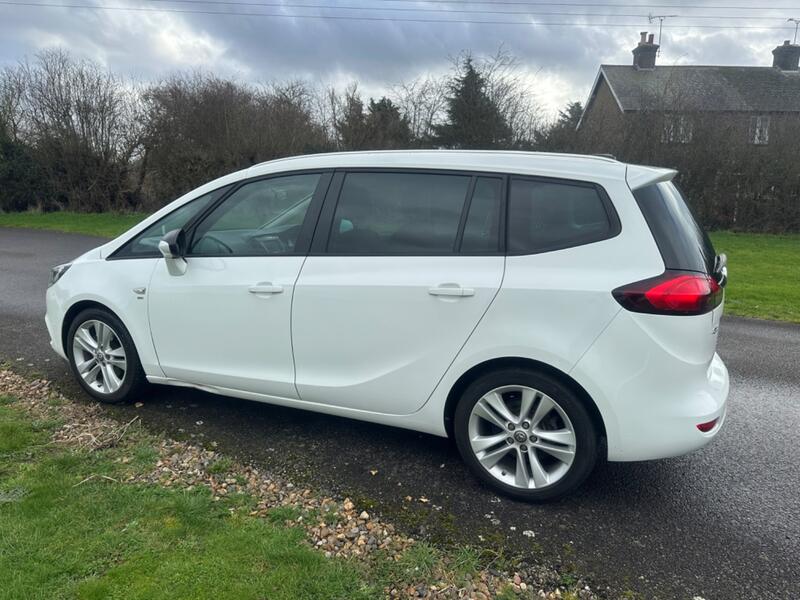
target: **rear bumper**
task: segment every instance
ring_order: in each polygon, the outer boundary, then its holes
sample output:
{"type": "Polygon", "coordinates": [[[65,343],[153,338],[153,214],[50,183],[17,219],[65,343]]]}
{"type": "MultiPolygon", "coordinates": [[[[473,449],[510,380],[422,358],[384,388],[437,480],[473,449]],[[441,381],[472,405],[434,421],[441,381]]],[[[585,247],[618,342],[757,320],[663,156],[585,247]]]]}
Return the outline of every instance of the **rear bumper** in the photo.
{"type": "MultiPolygon", "coordinates": [[[[608,461],[633,461],[663,458],[682,455],[705,446],[720,432],[725,418],[729,384],[728,371],[720,357],[711,349],[711,358],[702,360],[701,351],[696,354],[678,352],[669,339],[655,334],[635,316],[623,310],[579,362],[571,373],[596,402],[604,420],[608,444],[608,461]],[[697,426],[717,419],[711,431],[701,432],[697,426]]],[[[708,314],[697,317],[673,317],[684,321],[676,323],[679,328],[692,325],[685,319],[693,319],[703,335],[712,336],[710,324],[705,330],[708,314]]]]}

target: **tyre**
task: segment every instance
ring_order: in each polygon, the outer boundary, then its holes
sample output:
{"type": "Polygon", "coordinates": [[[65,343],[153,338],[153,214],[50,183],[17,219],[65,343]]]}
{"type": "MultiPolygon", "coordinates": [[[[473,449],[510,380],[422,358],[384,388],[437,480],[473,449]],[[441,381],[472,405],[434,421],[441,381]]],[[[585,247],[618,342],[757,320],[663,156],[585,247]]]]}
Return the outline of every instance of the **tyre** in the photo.
{"type": "Polygon", "coordinates": [[[552,500],[570,493],[584,481],[594,467],[598,452],[598,435],[585,406],[572,390],[553,377],[533,370],[509,369],[489,373],[474,381],[464,392],[454,413],[454,433],[459,452],[470,469],[482,480],[506,495],[529,501],[552,500]]]}
{"type": "Polygon", "coordinates": [[[132,339],[127,329],[115,315],[103,309],[92,308],[80,312],[69,326],[66,342],[66,348],[70,367],[76,379],[86,392],[99,401],[107,403],[124,403],[136,397],[146,388],[147,382],[132,339]]]}

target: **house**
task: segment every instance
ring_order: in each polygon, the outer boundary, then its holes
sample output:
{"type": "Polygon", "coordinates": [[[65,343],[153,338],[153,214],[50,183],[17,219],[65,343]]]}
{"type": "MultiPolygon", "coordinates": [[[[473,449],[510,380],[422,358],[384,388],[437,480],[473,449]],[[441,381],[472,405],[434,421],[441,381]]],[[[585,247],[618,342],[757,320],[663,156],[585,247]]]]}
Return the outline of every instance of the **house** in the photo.
{"type": "Polygon", "coordinates": [[[643,126],[650,134],[648,142],[651,146],[654,138],[663,145],[691,144],[701,135],[706,141],[713,135],[716,144],[767,146],[781,141],[795,143],[800,121],[800,46],[787,41],[773,49],[773,67],[668,65],[656,65],[659,45],[653,42],[653,36],[643,32],[639,43],[633,50],[632,65],[601,65],[593,85],[578,127],[579,134],[584,138],[586,146],[596,151],[618,153],[628,146],[631,138],[631,125],[635,120],[639,136],[643,126]]]}

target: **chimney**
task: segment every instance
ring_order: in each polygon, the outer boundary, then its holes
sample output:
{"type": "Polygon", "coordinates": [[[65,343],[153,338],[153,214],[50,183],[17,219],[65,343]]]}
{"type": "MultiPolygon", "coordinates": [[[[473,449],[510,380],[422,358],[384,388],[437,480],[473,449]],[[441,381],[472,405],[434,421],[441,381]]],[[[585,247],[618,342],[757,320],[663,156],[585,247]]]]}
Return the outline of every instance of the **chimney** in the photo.
{"type": "Polygon", "coordinates": [[[782,45],[777,47],[772,51],[773,57],[773,67],[777,68],[783,71],[798,71],[798,64],[800,61],[800,45],[790,44],[789,40],[785,40],[782,45]]]}
{"type": "Polygon", "coordinates": [[[659,45],[654,43],[654,33],[648,36],[648,32],[641,32],[641,37],[637,47],[633,49],[633,66],[638,70],[651,70],[655,68],[655,63],[659,45]]]}

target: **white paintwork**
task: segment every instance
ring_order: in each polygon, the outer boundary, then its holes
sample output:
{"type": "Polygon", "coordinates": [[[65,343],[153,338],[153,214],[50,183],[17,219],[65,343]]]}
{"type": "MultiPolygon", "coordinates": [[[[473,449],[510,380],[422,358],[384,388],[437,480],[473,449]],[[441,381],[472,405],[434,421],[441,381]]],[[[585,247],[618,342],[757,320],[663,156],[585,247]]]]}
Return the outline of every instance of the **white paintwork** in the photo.
{"type": "Polygon", "coordinates": [[[307,259],[297,283],[292,321],[298,392],[303,400],[390,414],[409,414],[418,410],[427,399],[483,315],[500,287],[504,260],[502,256],[398,257],[355,257],[312,256],[307,259]],[[432,288],[459,291],[457,296],[431,294],[432,288]],[[463,297],[465,288],[473,293],[463,297]]]}
{"type": "Polygon", "coordinates": [[[296,398],[290,329],[292,290],[303,262],[303,257],[291,256],[271,257],[187,257],[185,274],[178,276],[169,274],[164,260],[154,260],[157,264],[149,285],[149,315],[153,341],[165,376],[204,385],[215,385],[243,391],[296,398]]]}
{"type": "Polygon", "coordinates": [[[273,161],[221,178],[183,196],[118,238],[76,259],[64,276],[48,290],[46,320],[53,347],[63,357],[64,313],[78,301],[93,300],[116,312],[131,333],[150,382],[188,386],[236,397],[286,405],[446,436],[443,411],[451,388],[466,371],[488,360],[515,357],[540,361],[564,373],[587,391],[600,412],[607,435],[609,460],[639,460],[681,454],[706,444],[720,429],[701,434],[695,424],[724,416],[728,373],[714,350],[722,307],[699,317],[670,317],[636,314],[622,310],[610,294],[615,287],[663,272],[663,262],[630,189],[673,177],[674,171],[629,165],[605,158],[509,152],[416,151],[330,154],[273,161]],[[611,240],[532,256],[486,257],[262,257],[188,258],[185,273],[169,272],[165,258],[107,261],[108,255],[154,221],[196,197],[225,184],[255,176],[313,168],[390,167],[469,170],[557,177],[598,183],[606,189],[619,215],[623,231],[611,240]]]}

